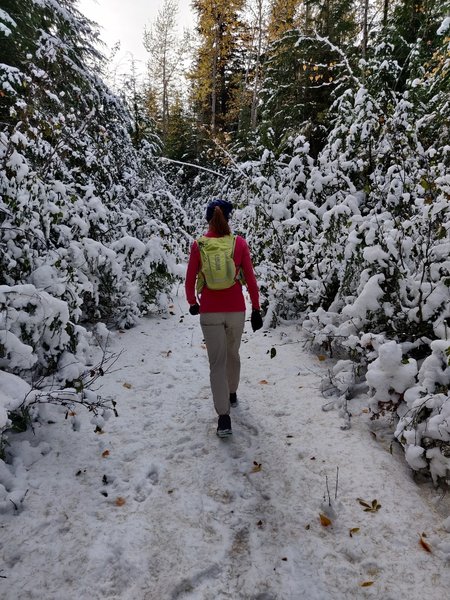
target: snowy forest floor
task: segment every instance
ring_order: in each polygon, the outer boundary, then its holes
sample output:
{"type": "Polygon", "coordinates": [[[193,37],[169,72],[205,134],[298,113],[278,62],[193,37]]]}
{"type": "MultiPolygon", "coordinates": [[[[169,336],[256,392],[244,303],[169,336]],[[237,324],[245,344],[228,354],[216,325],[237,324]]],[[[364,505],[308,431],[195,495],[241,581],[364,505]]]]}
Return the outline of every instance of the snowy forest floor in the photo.
{"type": "Polygon", "coordinates": [[[188,314],[182,297],[176,299],[170,314],[143,319],[136,328],[112,335],[111,350],[122,353],[113,371],[102,380],[101,395],[115,397],[120,417],[107,420],[103,434],[95,433],[90,414],[79,412],[81,427],[77,432],[61,410],[56,423],[37,426],[34,431],[16,435],[12,445],[27,471],[28,493],[20,512],[0,516],[0,595],[3,600],[96,600],[219,600],[227,598],[250,600],[313,600],[374,598],[384,600],[444,599],[450,588],[450,537],[447,532],[449,497],[426,484],[416,485],[397,445],[390,453],[390,439],[380,432],[370,433],[371,423],[362,398],[351,401],[352,429],[342,430],[337,411],[324,412],[320,384],[332,361],[320,359],[306,347],[301,329],[293,325],[252,333],[248,321],[241,348],[242,372],[238,406],[232,409],[233,437],[222,441],[215,434],[217,420],[210,396],[207,357],[198,320],[188,314]],[[334,500],[336,470],[339,466],[337,513],[328,527],[319,520],[327,481],[334,500]],[[367,513],[357,498],[381,503],[379,510],[367,513]]]}

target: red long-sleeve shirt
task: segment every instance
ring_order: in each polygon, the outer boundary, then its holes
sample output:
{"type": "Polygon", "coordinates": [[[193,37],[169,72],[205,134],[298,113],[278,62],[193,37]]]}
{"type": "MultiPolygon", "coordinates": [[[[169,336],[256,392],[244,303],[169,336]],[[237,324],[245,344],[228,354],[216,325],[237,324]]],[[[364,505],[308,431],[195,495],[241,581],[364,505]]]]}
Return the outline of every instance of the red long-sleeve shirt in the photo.
{"type": "MultiPolygon", "coordinates": [[[[211,290],[205,286],[200,294],[200,313],[219,312],[245,312],[245,303],[241,283],[237,282],[232,287],[222,290],[211,290]]],[[[241,236],[236,236],[235,248],[233,257],[237,268],[242,268],[246,284],[250,297],[253,309],[259,309],[259,291],[255,276],[248,246],[245,240],[241,236]]],[[[200,250],[196,241],[192,244],[187,270],[185,283],[186,299],[191,306],[197,302],[195,287],[197,276],[201,268],[200,250]]],[[[211,232],[207,232],[204,236],[211,237],[220,237],[211,232]]]]}

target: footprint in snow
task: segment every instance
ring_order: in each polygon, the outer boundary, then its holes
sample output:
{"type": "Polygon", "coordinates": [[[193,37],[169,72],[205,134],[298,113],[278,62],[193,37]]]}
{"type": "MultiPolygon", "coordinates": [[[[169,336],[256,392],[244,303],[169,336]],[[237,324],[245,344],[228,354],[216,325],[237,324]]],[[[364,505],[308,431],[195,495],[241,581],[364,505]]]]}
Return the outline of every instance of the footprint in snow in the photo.
{"type": "Polygon", "coordinates": [[[135,493],[134,498],[137,502],[142,503],[149,497],[152,492],[154,487],[159,483],[159,474],[158,469],[153,465],[148,472],[145,477],[138,482],[135,487],[135,493]]]}
{"type": "Polygon", "coordinates": [[[250,424],[243,421],[240,421],[239,424],[245,429],[253,436],[258,436],[259,434],[259,432],[256,426],[250,424]]]}
{"type": "Polygon", "coordinates": [[[171,596],[171,600],[176,600],[182,596],[193,593],[197,587],[205,581],[218,578],[222,571],[222,567],[218,564],[212,564],[212,565],[203,570],[196,573],[182,580],[173,590],[171,596]]]}
{"type": "Polygon", "coordinates": [[[184,449],[184,444],[190,441],[192,439],[188,436],[183,436],[176,441],[177,450],[179,451],[183,451],[184,449]]]}
{"type": "Polygon", "coordinates": [[[152,467],[149,472],[148,471],[147,477],[151,482],[154,486],[155,485],[159,483],[159,475],[158,471],[156,467],[152,467]]]}
{"type": "Polygon", "coordinates": [[[230,450],[230,454],[233,459],[238,459],[242,458],[245,454],[246,453],[246,449],[242,447],[241,443],[240,445],[237,439],[235,438],[236,439],[232,441],[236,442],[231,446],[230,450]]]}
{"type": "Polygon", "coordinates": [[[194,443],[189,445],[188,448],[190,452],[191,452],[193,457],[198,457],[206,454],[209,452],[205,452],[205,447],[204,443],[200,442],[196,442],[194,443]]]}

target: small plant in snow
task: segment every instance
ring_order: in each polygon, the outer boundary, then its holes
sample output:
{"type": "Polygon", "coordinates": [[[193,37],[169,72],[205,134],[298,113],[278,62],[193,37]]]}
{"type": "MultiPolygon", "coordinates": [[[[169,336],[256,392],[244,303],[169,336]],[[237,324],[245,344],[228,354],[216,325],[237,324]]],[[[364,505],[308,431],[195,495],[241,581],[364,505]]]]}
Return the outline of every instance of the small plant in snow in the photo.
{"type": "Polygon", "coordinates": [[[322,526],[327,526],[332,524],[336,520],[340,506],[338,499],[339,473],[339,466],[336,470],[334,497],[332,500],[329,487],[328,476],[325,476],[325,481],[326,489],[323,497],[323,501],[320,507],[321,511],[319,515],[322,526]]]}

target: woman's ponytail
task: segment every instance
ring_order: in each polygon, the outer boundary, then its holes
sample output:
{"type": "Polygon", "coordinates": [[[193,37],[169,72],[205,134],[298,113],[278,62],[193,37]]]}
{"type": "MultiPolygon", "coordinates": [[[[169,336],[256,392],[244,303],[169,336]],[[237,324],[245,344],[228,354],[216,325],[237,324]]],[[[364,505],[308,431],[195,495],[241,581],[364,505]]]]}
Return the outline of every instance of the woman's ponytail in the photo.
{"type": "Polygon", "coordinates": [[[231,231],[228,222],[219,206],[216,206],[214,209],[213,215],[209,222],[209,226],[211,230],[219,236],[231,235],[231,231]]]}

